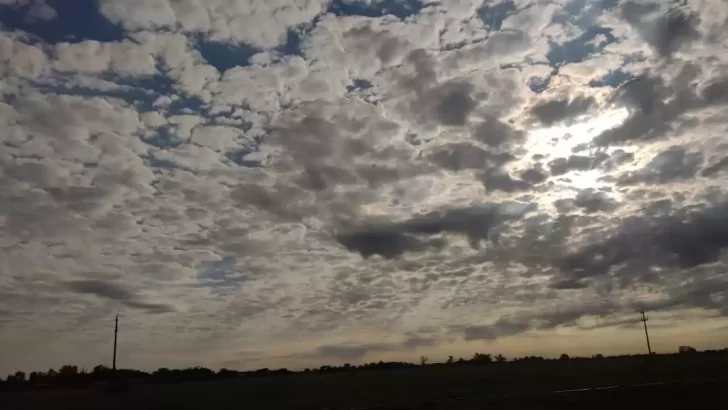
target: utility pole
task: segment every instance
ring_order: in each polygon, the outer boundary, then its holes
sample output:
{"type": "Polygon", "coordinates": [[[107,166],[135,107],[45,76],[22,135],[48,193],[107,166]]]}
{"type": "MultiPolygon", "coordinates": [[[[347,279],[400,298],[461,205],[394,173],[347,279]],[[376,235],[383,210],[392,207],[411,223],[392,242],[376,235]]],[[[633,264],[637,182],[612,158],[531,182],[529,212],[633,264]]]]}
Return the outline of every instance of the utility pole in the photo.
{"type": "Polygon", "coordinates": [[[113,357],[112,368],[115,372],[116,368],[116,362],[117,344],[118,324],[118,313],[117,312],[115,319],[114,336],[113,357]]]}
{"type": "Polygon", "coordinates": [[[642,316],[640,320],[643,322],[645,333],[647,346],[649,355],[652,355],[648,331],[647,327],[647,323],[648,319],[645,315],[644,309],[640,310],[641,316],[642,316]]]}

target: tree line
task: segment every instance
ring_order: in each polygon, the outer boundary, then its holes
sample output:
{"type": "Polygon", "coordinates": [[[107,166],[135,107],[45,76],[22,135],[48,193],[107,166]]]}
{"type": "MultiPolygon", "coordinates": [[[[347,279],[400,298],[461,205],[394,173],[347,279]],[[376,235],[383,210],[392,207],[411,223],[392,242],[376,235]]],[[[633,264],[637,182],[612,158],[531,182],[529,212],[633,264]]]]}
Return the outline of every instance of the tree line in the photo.
{"type": "MultiPolygon", "coordinates": [[[[431,364],[426,356],[421,356],[419,364],[404,362],[374,362],[357,365],[347,363],[339,366],[325,365],[315,368],[308,368],[298,371],[293,371],[285,368],[275,369],[264,368],[251,371],[239,371],[223,368],[216,371],[203,367],[193,367],[182,369],[161,368],[151,373],[132,369],[121,369],[115,370],[103,365],[98,365],[89,370],[72,365],[65,365],[57,370],[53,369],[46,371],[34,371],[28,374],[18,371],[7,376],[5,380],[0,379],[0,391],[34,390],[32,389],[83,387],[106,384],[121,381],[128,383],[175,383],[226,379],[248,377],[281,377],[304,373],[337,373],[414,368],[421,367],[483,365],[500,365],[524,363],[535,363],[551,361],[580,360],[600,360],[646,356],[644,355],[627,355],[606,357],[600,354],[589,357],[572,357],[564,353],[557,358],[546,358],[539,356],[528,356],[509,359],[500,354],[476,353],[469,359],[449,357],[445,362],[431,364]]],[[[681,346],[678,354],[698,354],[694,348],[681,346]]],[[[728,353],[728,349],[718,350],[709,350],[701,353],[728,353]]]]}

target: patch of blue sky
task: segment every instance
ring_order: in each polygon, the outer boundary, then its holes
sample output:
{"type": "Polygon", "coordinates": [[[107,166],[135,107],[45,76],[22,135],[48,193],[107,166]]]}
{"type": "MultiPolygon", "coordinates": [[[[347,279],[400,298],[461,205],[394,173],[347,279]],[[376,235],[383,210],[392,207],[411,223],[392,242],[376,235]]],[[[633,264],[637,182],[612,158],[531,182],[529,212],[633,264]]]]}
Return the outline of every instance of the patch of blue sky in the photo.
{"type": "Polygon", "coordinates": [[[486,26],[492,30],[496,31],[501,29],[503,21],[518,10],[513,0],[506,0],[498,3],[486,3],[477,10],[477,14],[486,26]]]}
{"type": "Polygon", "coordinates": [[[228,255],[218,261],[208,262],[203,264],[198,271],[198,279],[207,284],[214,287],[232,287],[237,286],[240,282],[244,281],[244,278],[236,274],[235,270],[237,262],[236,257],[228,255]]]}
{"type": "Polygon", "coordinates": [[[551,43],[551,48],[547,54],[548,61],[554,67],[559,67],[566,64],[582,62],[591,56],[601,52],[608,45],[617,41],[612,29],[598,25],[598,19],[603,13],[608,12],[618,5],[615,0],[572,0],[565,4],[564,9],[553,16],[552,22],[579,28],[584,32],[577,37],[561,44],[551,43]]]}
{"type": "Polygon", "coordinates": [[[599,26],[592,26],[575,39],[565,42],[561,44],[551,43],[551,47],[546,56],[551,66],[558,67],[568,64],[581,62],[593,55],[601,52],[607,45],[615,42],[616,38],[612,33],[612,29],[599,26]],[[597,37],[603,35],[606,41],[600,42],[597,37]]]}
{"type": "Polygon", "coordinates": [[[245,158],[257,151],[257,148],[244,148],[240,149],[229,151],[224,156],[231,162],[239,166],[249,168],[259,168],[264,167],[259,159],[255,159],[245,158]]]}
{"type": "MultiPolygon", "coordinates": [[[[301,44],[302,33],[296,29],[289,29],[287,33],[286,40],[283,44],[275,50],[284,55],[302,55],[301,44]]],[[[311,24],[315,26],[317,19],[311,24]]]]}
{"type": "Polygon", "coordinates": [[[615,88],[633,79],[634,76],[621,70],[617,69],[611,71],[604,76],[598,80],[593,80],[588,84],[592,87],[613,87],[615,88]]]}
{"type": "Polygon", "coordinates": [[[550,76],[545,78],[534,77],[528,80],[528,85],[531,90],[536,93],[541,93],[549,88],[550,84],[551,78],[550,76]]]}
{"type": "Polygon", "coordinates": [[[140,155],[146,166],[162,170],[182,170],[192,172],[194,171],[190,169],[170,160],[158,158],[153,154],[148,154],[140,155]]]}
{"type": "Polygon", "coordinates": [[[347,90],[348,92],[352,92],[366,90],[372,87],[372,83],[369,81],[365,79],[354,79],[352,83],[352,85],[347,86],[347,90]]]}
{"type": "Polygon", "coordinates": [[[19,5],[0,5],[0,24],[11,30],[20,30],[31,34],[37,38],[50,44],[56,44],[62,42],[76,43],[86,40],[95,40],[101,42],[121,41],[124,37],[124,30],[104,17],[99,11],[96,0],[45,0],[46,4],[55,10],[56,16],[47,20],[32,18],[31,8],[35,2],[19,5]]]}
{"type": "Polygon", "coordinates": [[[165,109],[168,115],[198,113],[204,112],[208,105],[198,97],[181,94],[177,93],[175,81],[162,74],[135,77],[123,76],[113,72],[104,72],[97,77],[114,84],[117,88],[107,89],[98,89],[87,86],[74,84],[73,75],[56,74],[56,78],[64,81],[43,82],[39,81],[33,84],[39,91],[65,95],[71,95],[87,97],[104,97],[120,99],[133,106],[141,112],[155,111],[154,103],[162,96],[169,96],[176,95],[180,97],[171,102],[165,109]]]}
{"type": "Polygon", "coordinates": [[[153,93],[145,89],[123,86],[109,90],[100,90],[84,86],[61,84],[36,83],[33,88],[43,93],[48,93],[86,97],[90,98],[97,97],[112,98],[119,99],[143,111],[147,111],[152,109],[152,105],[157,96],[153,93]]]}
{"type": "Polygon", "coordinates": [[[328,12],[338,16],[354,16],[377,17],[388,15],[392,15],[402,19],[418,14],[426,6],[422,0],[375,0],[368,2],[357,0],[333,0],[329,8],[328,12]]]}
{"type": "Polygon", "coordinates": [[[178,147],[185,142],[177,137],[173,132],[173,126],[166,125],[157,128],[155,133],[151,136],[141,138],[144,143],[160,149],[169,149],[178,147]]]}
{"type": "Polygon", "coordinates": [[[200,54],[207,63],[214,67],[221,73],[226,71],[231,68],[248,66],[250,58],[254,55],[262,51],[262,50],[252,45],[244,43],[233,43],[210,40],[206,39],[202,34],[191,36],[200,54]]]}

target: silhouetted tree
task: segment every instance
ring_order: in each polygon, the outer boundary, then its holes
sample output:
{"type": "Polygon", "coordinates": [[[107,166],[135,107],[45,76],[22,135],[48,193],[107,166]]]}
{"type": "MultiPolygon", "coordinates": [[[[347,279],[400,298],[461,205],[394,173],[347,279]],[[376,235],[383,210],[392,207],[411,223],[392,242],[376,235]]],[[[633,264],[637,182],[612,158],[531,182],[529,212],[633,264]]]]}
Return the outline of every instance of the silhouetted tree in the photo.
{"type": "Polygon", "coordinates": [[[421,356],[420,358],[420,362],[421,366],[426,366],[429,361],[429,358],[425,356],[421,356]]]}
{"type": "Polygon", "coordinates": [[[472,359],[470,359],[474,362],[483,363],[491,363],[493,360],[491,355],[489,354],[479,353],[475,353],[472,359]]]}
{"type": "Polygon", "coordinates": [[[570,358],[570,356],[569,355],[564,353],[560,355],[559,360],[569,360],[570,358]]]}
{"type": "Polygon", "coordinates": [[[453,356],[449,356],[447,362],[445,363],[449,364],[452,364],[454,360],[453,356]]]}
{"type": "Polygon", "coordinates": [[[26,380],[26,374],[21,371],[17,371],[13,374],[11,374],[6,377],[6,382],[10,384],[21,384],[25,382],[26,380]]]}
{"type": "Polygon", "coordinates": [[[217,373],[216,376],[222,378],[232,378],[237,377],[239,373],[237,371],[231,370],[225,368],[221,368],[217,373]]]}
{"type": "Polygon", "coordinates": [[[78,375],[78,370],[77,366],[71,365],[64,365],[59,369],[58,373],[58,377],[59,377],[66,380],[70,380],[76,378],[78,375]]]}
{"type": "Polygon", "coordinates": [[[690,346],[680,346],[678,352],[681,354],[692,353],[696,353],[697,351],[696,349],[690,346]]]}
{"type": "Polygon", "coordinates": [[[503,363],[507,361],[507,358],[501,354],[499,354],[495,356],[495,361],[499,363],[503,363]]]}
{"type": "Polygon", "coordinates": [[[604,359],[604,356],[601,354],[596,354],[591,357],[594,359],[604,359]]]}

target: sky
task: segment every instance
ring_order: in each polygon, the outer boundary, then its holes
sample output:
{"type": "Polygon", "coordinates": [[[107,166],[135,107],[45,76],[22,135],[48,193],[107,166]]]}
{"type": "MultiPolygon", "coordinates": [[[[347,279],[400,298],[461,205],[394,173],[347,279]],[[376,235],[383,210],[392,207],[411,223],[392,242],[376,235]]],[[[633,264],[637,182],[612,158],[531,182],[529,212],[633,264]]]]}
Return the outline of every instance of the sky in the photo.
{"type": "Polygon", "coordinates": [[[646,350],[638,310],[647,309],[653,350],[673,353],[681,344],[703,349],[728,346],[728,136],[728,6],[723,1],[609,0],[0,0],[0,373],[110,363],[114,314],[120,314],[119,366],[147,370],[163,367],[291,368],[428,357],[434,362],[484,351],[512,356],[642,353],[646,350]]]}

